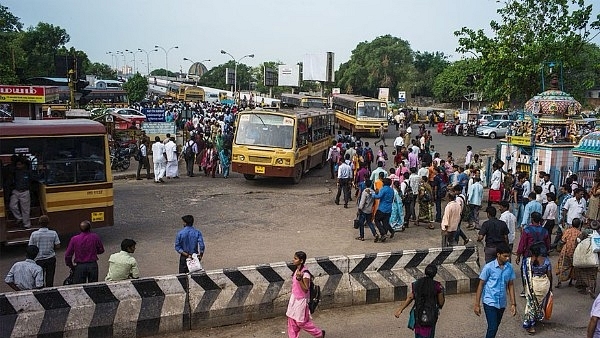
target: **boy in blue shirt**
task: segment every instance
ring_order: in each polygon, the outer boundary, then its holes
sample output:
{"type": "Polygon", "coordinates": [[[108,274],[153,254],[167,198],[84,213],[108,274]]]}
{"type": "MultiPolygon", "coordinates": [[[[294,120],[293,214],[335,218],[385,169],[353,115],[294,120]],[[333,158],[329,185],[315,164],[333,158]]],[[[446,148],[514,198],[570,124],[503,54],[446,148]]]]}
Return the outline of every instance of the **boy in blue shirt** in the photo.
{"type": "Polygon", "coordinates": [[[483,268],[479,277],[480,279],[476,294],[474,306],[474,312],[479,317],[481,313],[480,302],[483,301],[483,306],[488,326],[485,338],[492,338],[496,336],[504,312],[507,304],[507,293],[510,300],[510,309],[512,317],[516,315],[516,302],[514,286],[515,273],[511,264],[509,261],[511,252],[510,249],[506,243],[501,243],[496,248],[496,259],[486,264],[483,268]]]}

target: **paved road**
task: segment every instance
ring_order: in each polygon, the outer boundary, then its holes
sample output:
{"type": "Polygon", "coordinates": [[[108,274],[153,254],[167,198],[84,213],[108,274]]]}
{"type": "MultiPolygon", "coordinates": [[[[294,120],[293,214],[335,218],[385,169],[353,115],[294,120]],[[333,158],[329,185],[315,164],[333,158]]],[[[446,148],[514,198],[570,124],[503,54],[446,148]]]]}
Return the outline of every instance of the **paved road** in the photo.
{"type": "MultiPolygon", "coordinates": [[[[180,216],[188,213],[193,214],[205,236],[207,251],[203,263],[207,269],[214,269],[291,260],[294,250],[305,250],[311,257],[435,247],[439,246],[440,231],[413,227],[386,243],[360,242],[353,240],[358,235],[351,225],[356,211],[334,205],[335,183],[329,180],[327,169],[311,171],[298,185],[289,184],[288,180],[272,179],[244,180],[242,176],[234,173],[229,179],[199,177],[170,180],[164,185],[155,184],[151,181],[119,180],[115,182],[115,225],[110,228],[97,229],[106,247],[106,253],[100,258],[100,276],[106,276],[108,254],[118,251],[122,238],[134,238],[138,243],[136,253],[142,276],[150,276],[177,273],[178,258],[173,248],[174,235],[182,227],[180,216]]],[[[348,336],[348,332],[359,332],[361,326],[365,333],[356,337],[371,337],[370,333],[380,332],[382,336],[408,336],[409,332],[398,327],[404,327],[405,319],[396,322],[391,316],[393,305],[387,304],[354,309],[325,310],[317,315],[320,323],[331,330],[327,337],[348,336]]],[[[588,297],[578,295],[572,290],[558,290],[557,294],[556,317],[551,323],[561,332],[583,327],[591,301],[588,297]],[[561,311],[571,317],[560,317],[561,311]]],[[[483,322],[472,315],[469,296],[455,296],[446,311],[447,316],[457,315],[447,322],[456,323],[455,336],[481,336],[483,322]]],[[[220,337],[238,336],[276,337],[285,327],[281,319],[250,324],[246,328],[237,326],[209,331],[220,337]],[[251,330],[258,330],[251,335],[244,332],[251,330]]],[[[495,141],[463,137],[446,137],[435,133],[434,142],[440,150],[449,150],[461,155],[469,142],[476,149],[492,147],[495,141]]],[[[0,271],[3,277],[14,262],[23,259],[23,246],[1,248],[0,271]]],[[[63,238],[63,249],[59,250],[56,280],[57,285],[67,274],[67,269],[62,262],[68,238],[63,238]]],[[[10,291],[6,285],[0,282],[0,292],[10,291]]],[[[394,131],[388,133],[391,145],[394,131]]],[[[470,238],[475,238],[474,232],[469,232],[470,238]]]]}

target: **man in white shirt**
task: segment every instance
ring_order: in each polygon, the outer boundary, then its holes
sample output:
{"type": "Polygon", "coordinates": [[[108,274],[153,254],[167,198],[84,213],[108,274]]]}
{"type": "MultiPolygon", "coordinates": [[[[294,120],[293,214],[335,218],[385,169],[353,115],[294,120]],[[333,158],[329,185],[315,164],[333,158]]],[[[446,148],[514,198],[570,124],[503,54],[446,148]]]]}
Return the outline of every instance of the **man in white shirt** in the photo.
{"type": "Polygon", "coordinates": [[[509,231],[508,238],[509,246],[512,252],[515,238],[516,227],[517,223],[517,219],[514,214],[509,211],[509,202],[505,201],[501,201],[499,204],[499,208],[501,213],[499,220],[503,221],[507,224],[509,231]]]}
{"type": "Polygon", "coordinates": [[[409,184],[411,188],[413,195],[411,206],[411,210],[410,215],[405,215],[405,217],[409,217],[410,216],[413,221],[416,221],[416,204],[419,188],[420,183],[422,179],[421,178],[417,173],[417,172],[416,168],[410,168],[411,174],[409,177],[409,184]]]}
{"type": "Polygon", "coordinates": [[[398,153],[400,151],[402,146],[404,146],[404,140],[402,135],[398,135],[395,139],[393,145],[395,148],[398,153]]]}
{"type": "Polygon", "coordinates": [[[480,229],[479,220],[479,209],[480,211],[483,195],[483,187],[480,182],[480,177],[473,177],[473,184],[470,184],[468,188],[467,201],[471,209],[471,213],[468,224],[468,229],[472,229],[473,227],[478,230],[480,229]]]}
{"type": "Polygon", "coordinates": [[[166,162],[165,146],[158,135],[155,138],[155,143],[153,143],[152,148],[154,168],[154,179],[155,183],[164,183],[164,180],[161,178],[165,176],[166,162]]]}
{"type": "Polygon", "coordinates": [[[426,176],[424,177],[429,177],[429,171],[428,166],[426,162],[422,162],[422,166],[418,171],[418,176],[421,177],[426,176]]]}
{"type": "Polygon", "coordinates": [[[174,137],[171,137],[165,145],[165,152],[167,157],[166,174],[167,178],[179,178],[178,171],[178,164],[177,147],[174,141],[174,137]]]}
{"type": "Polygon", "coordinates": [[[467,147],[467,152],[465,158],[465,166],[468,166],[471,162],[473,158],[473,155],[472,148],[469,144],[467,147]]]}
{"type": "Polygon", "coordinates": [[[567,200],[563,208],[562,217],[562,223],[570,227],[572,224],[573,219],[577,218],[584,219],[585,212],[586,208],[586,200],[583,198],[584,190],[579,188],[574,191],[574,197],[567,200]]]}
{"type": "Polygon", "coordinates": [[[553,192],[548,192],[546,198],[547,196],[547,202],[546,207],[543,213],[543,226],[548,232],[550,239],[551,244],[552,242],[551,237],[554,226],[558,208],[555,202],[556,196],[553,192]]]}
{"type": "Polygon", "coordinates": [[[493,173],[491,178],[491,182],[488,200],[488,206],[492,206],[492,203],[497,203],[501,201],[502,195],[501,186],[502,178],[502,174],[497,164],[494,164],[493,167],[495,169],[493,173]]]}
{"type": "Polygon", "coordinates": [[[556,195],[556,190],[554,185],[550,180],[550,174],[546,173],[544,173],[543,180],[541,184],[542,190],[541,197],[542,195],[542,206],[544,211],[546,207],[549,202],[547,198],[547,193],[552,193],[556,195]]]}

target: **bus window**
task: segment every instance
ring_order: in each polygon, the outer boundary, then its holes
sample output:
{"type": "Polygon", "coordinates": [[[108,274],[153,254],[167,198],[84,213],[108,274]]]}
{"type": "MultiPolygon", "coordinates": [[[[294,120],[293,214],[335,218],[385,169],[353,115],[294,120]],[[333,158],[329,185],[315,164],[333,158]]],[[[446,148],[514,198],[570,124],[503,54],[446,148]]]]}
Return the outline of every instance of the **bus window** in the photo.
{"type": "Polygon", "coordinates": [[[380,106],[379,102],[360,102],[358,108],[358,114],[356,114],[360,117],[379,118],[385,117],[387,116],[387,112],[383,112],[381,107],[380,106]]]}

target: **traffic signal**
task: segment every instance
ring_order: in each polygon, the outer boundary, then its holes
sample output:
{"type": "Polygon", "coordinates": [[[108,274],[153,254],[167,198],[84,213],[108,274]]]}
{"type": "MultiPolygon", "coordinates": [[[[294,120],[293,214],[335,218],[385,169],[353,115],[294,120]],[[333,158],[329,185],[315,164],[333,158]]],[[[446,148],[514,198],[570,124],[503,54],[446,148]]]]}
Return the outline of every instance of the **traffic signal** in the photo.
{"type": "Polygon", "coordinates": [[[83,91],[89,84],[89,82],[81,79],[78,79],[75,86],[75,90],[78,92],[83,92],[83,91]]]}

